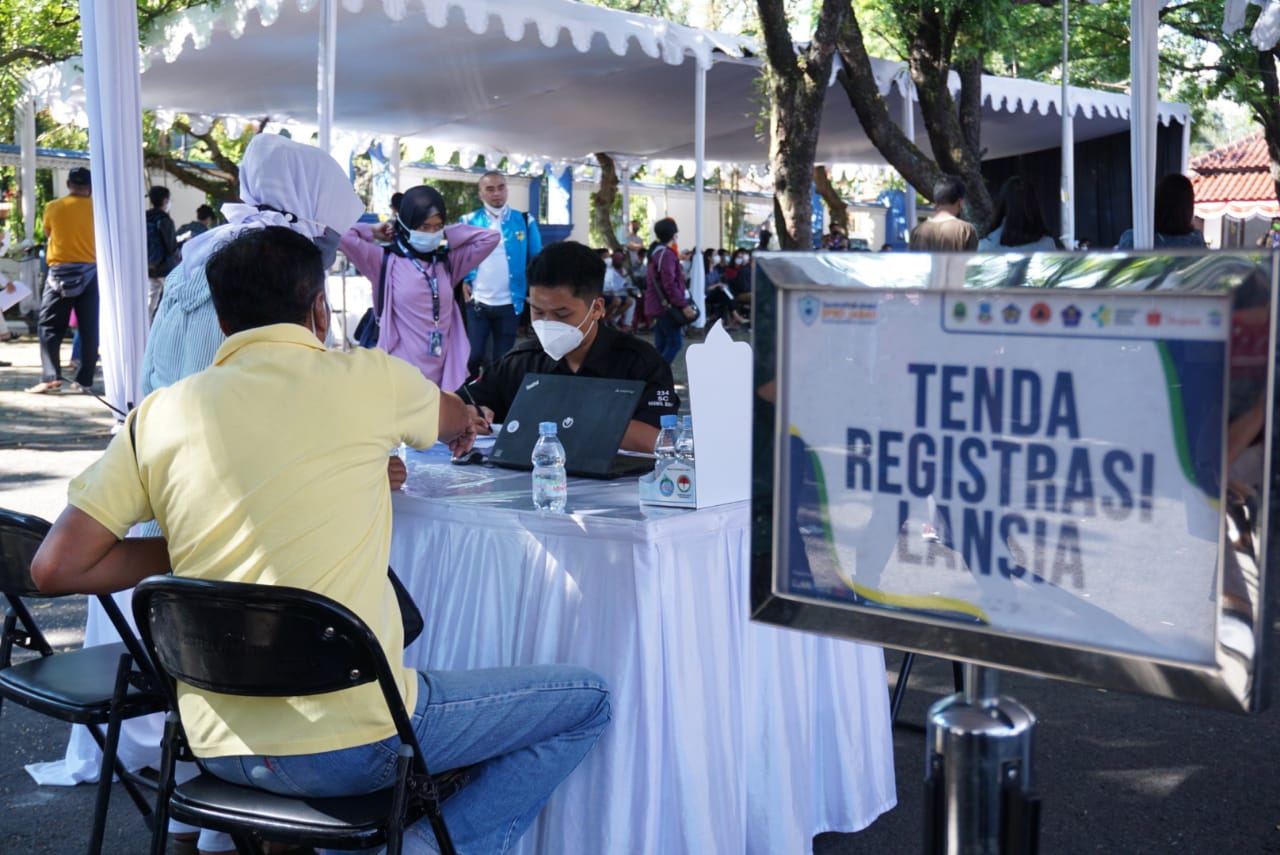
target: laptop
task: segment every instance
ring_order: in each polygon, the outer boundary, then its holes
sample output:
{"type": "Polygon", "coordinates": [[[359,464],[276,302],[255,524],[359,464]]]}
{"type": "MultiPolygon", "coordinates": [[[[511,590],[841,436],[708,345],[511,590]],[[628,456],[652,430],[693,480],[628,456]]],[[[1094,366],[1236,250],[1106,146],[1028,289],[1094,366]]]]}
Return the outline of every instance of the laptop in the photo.
{"type": "Polygon", "coordinates": [[[643,381],[531,373],[524,378],[488,457],[490,463],[509,468],[532,470],[531,458],[541,421],[556,422],[558,438],[566,450],[566,472],[575,477],[611,478],[651,471],[655,462],[650,456],[619,453],[619,446],[629,423],[641,402],[645,386],[643,381]]]}

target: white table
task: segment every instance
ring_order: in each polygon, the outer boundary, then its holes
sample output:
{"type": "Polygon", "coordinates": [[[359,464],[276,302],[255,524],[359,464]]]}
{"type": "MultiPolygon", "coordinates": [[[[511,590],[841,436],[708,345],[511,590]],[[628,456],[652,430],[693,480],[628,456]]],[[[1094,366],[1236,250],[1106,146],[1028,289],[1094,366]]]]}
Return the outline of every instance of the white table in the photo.
{"type": "Polygon", "coordinates": [[[883,654],[878,648],[750,623],[747,503],[693,511],[639,508],[635,479],[612,482],[571,480],[566,516],[533,511],[528,474],[475,466],[449,466],[428,455],[410,454],[407,493],[396,497],[391,562],[427,618],[424,633],[406,652],[406,661],[419,668],[454,669],[568,662],[590,668],[607,679],[614,718],[595,749],[559,789],[520,846],[521,853],[810,853],[813,835],[826,831],[857,831],[896,803],[883,654]]]}

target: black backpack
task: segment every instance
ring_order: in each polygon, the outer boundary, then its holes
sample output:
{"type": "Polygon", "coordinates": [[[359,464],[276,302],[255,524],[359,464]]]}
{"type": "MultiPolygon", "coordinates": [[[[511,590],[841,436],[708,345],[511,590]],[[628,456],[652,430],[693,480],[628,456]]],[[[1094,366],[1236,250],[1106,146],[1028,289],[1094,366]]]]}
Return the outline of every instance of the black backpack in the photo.
{"type": "Polygon", "coordinates": [[[167,255],[164,243],[159,232],[159,225],[160,217],[147,216],[146,221],[147,253],[147,261],[149,270],[157,270],[165,264],[167,255]]]}

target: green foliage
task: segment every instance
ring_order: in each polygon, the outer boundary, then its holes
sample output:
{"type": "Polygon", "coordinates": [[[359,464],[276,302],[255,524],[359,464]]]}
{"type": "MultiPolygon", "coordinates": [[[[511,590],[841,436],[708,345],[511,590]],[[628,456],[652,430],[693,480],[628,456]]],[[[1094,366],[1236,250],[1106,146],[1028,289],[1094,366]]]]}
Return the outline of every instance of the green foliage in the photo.
{"type": "MultiPolygon", "coordinates": [[[[641,238],[651,233],[652,220],[649,211],[649,199],[633,192],[630,198],[630,219],[637,219],[641,221],[641,238]]],[[[623,197],[621,186],[610,207],[610,218],[619,241],[625,244],[625,238],[629,228],[629,223],[623,222],[623,197]]],[[[602,247],[607,245],[607,240],[593,221],[589,229],[589,245],[593,247],[602,247]]],[[[597,194],[593,192],[590,196],[592,208],[594,207],[597,194]]]]}
{"type": "MultiPolygon", "coordinates": [[[[11,240],[10,246],[14,247],[25,235],[24,222],[20,197],[17,191],[20,178],[18,167],[0,167],[0,190],[5,201],[13,203],[10,214],[3,224],[3,230],[9,233],[11,240]]],[[[54,199],[52,175],[52,170],[38,170],[36,185],[36,206],[37,216],[34,225],[34,240],[38,243],[44,242],[43,222],[39,214],[48,201],[54,199]]]]}
{"type": "Polygon", "coordinates": [[[480,208],[482,204],[478,194],[478,183],[469,181],[455,180],[434,180],[423,183],[436,189],[441,195],[445,203],[449,222],[456,222],[460,216],[480,208]]]}
{"type": "Polygon", "coordinates": [[[587,0],[588,4],[612,9],[666,19],[683,24],[689,24],[690,3],[686,0],[587,0]]]}
{"type": "MultiPolygon", "coordinates": [[[[0,139],[15,139],[14,108],[21,99],[26,75],[42,66],[63,61],[81,54],[79,4],[68,0],[0,0],[0,139]]],[[[185,9],[209,4],[220,0],[136,0],[140,39],[145,40],[161,17],[185,9]]]]}
{"type": "MultiPolygon", "coordinates": [[[[1161,13],[1159,78],[1162,99],[1186,103],[1191,108],[1192,149],[1203,149],[1240,134],[1239,122],[1221,109],[1221,99],[1250,106],[1256,112],[1269,109],[1259,78],[1257,53],[1247,38],[1259,10],[1251,6],[1247,25],[1230,38],[1221,32],[1222,8],[1221,0],[1191,0],[1167,6],[1161,13]]],[[[1127,91],[1129,78],[1130,4],[1073,2],[1068,7],[1070,37],[1069,82],[1084,87],[1127,91]]],[[[985,66],[995,73],[1053,82],[1061,82],[1061,5],[1044,7],[1034,4],[1014,6],[1007,21],[1005,38],[993,44],[985,66]]]]}

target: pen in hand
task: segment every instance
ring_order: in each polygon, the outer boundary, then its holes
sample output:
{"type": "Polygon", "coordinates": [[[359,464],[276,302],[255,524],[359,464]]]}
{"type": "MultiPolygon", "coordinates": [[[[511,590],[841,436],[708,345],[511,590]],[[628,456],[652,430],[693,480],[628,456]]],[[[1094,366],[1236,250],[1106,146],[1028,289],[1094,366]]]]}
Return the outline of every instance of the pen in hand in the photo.
{"type": "Polygon", "coordinates": [[[475,409],[478,417],[478,422],[477,427],[479,432],[487,434],[491,432],[491,426],[489,420],[485,417],[484,412],[480,405],[477,403],[469,389],[470,383],[464,383],[458,390],[460,395],[464,400],[468,404],[475,409]]]}

